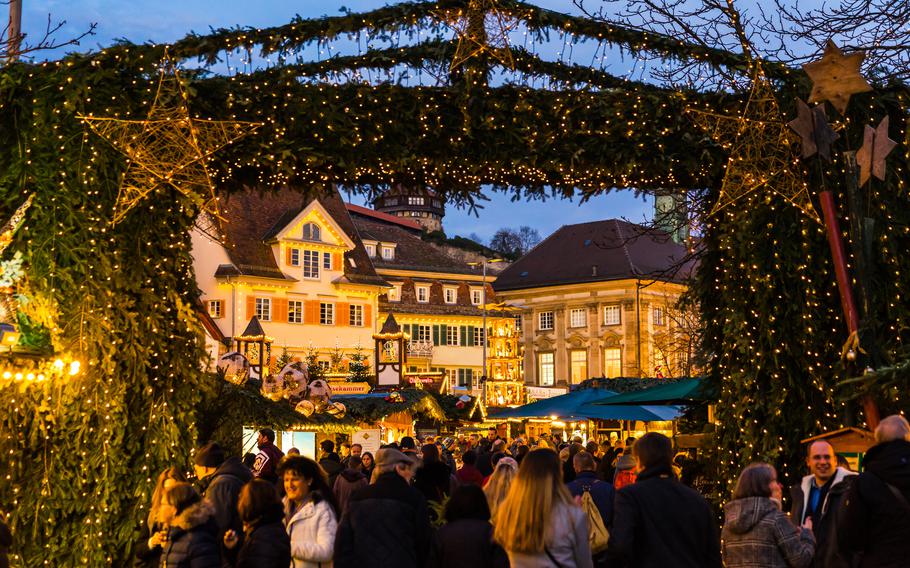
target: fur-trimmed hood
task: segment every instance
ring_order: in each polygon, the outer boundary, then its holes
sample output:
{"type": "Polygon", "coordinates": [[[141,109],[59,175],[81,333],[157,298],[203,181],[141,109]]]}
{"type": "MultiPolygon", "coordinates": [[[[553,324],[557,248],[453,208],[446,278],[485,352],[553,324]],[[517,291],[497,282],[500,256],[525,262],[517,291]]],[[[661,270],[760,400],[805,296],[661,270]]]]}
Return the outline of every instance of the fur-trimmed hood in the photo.
{"type": "Polygon", "coordinates": [[[171,524],[172,527],[175,527],[187,532],[208,522],[215,514],[214,508],[207,500],[203,500],[188,507],[177,516],[171,524]]]}

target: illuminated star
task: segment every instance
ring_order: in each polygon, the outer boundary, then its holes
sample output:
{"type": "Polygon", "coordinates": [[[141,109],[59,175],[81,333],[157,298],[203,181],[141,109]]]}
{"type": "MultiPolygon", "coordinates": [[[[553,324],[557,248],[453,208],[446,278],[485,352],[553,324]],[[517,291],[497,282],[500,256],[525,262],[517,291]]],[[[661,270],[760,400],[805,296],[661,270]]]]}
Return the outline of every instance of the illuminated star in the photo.
{"type": "Polygon", "coordinates": [[[797,99],[798,117],[788,123],[791,129],[800,135],[802,143],[802,158],[809,158],[817,153],[829,163],[831,160],[831,144],[840,137],[828,124],[824,106],[820,104],[810,109],[801,99],[797,99]]]}
{"type": "Polygon", "coordinates": [[[121,182],[113,219],[114,224],[121,222],[128,212],[159,187],[169,185],[193,200],[201,209],[217,215],[215,193],[206,162],[218,150],[258,128],[261,124],[248,122],[204,120],[190,116],[186,95],[175,67],[172,75],[167,71],[172,67],[167,59],[167,64],[163,66],[155,98],[146,118],[142,120],[126,120],[88,116],[79,116],[97,134],[104,138],[128,158],[128,165],[121,182]]]}
{"type": "Polygon", "coordinates": [[[876,128],[866,125],[864,131],[864,142],[862,146],[856,153],[856,162],[860,169],[859,186],[863,185],[870,179],[870,175],[884,181],[886,168],[886,157],[898,144],[888,137],[889,117],[885,116],[876,128]]]}
{"type": "Polygon", "coordinates": [[[861,50],[845,56],[841,50],[829,39],[822,59],[802,65],[804,70],[813,82],[813,88],[809,99],[809,103],[819,102],[827,100],[844,116],[851,95],[870,91],[873,89],[859,71],[865,55],[861,50]]]}
{"type": "Polygon", "coordinates": [[[496,0],[470,0],[465,12],[459,11],[454,19],[450,15],[442,13],[437,16],[454,30],[458,41],[455,53],[450,64],[450,71],[460,67],[466,62],[485,53],[511,69],[515,68],[514,60],[511,51],[508,34],[518,26],[518,19],[506,17],[496,0]]]}

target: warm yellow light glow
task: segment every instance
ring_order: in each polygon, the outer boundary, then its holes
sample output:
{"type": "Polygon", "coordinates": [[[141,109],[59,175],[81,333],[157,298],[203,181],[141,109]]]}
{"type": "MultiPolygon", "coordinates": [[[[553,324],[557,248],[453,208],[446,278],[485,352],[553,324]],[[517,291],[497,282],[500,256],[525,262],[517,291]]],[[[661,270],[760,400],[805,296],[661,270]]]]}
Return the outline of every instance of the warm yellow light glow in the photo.
{"type": "Polygon", "coordinates": [[[69,374],[71,375],[75,375],[79,373],[81,365],[79,361],[72,361],[70,364],[69,370],[69,374]]]}

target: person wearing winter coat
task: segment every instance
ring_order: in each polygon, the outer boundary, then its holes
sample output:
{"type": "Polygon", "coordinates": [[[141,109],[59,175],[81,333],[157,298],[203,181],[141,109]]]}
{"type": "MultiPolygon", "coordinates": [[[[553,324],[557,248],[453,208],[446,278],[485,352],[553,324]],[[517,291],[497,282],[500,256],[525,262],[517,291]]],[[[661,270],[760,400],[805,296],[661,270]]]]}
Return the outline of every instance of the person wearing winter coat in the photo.
{"type": "Polygon", "coordinates": [[[343,516],[347,509],[347,505],[351,495],[357,490],[368,485],[369,481],[363,472],[361,471],[362,465],[361,457],[352,455],[348,458],[348,468],[342,471],[336,479],[334,484],[333,491],[339,506],[340,516],[343,516]]]}
{"type": "Polygon", "coordinates": [[[615,491],[621,489],[636,482],[636,463],[635,459],[630,452],[619,455],[614,470],[613,484],[615,491]]]}
{"type": "Polygon", "coordinates": [[[259,451],[255,458],[252,470],[254,477],[262,479],[277,484],[278,480],[277,468],[284,454],[274,443],[276,435],[272,429],[268,428],[264,428],[259,431],[257,443],[257,447],[259,451]]]}
{"type": "Polygon", "coordinates": [[[811,518],[813,522],[813,530],[816,540],[816,551],[812,566],[816,568],[853,568],[853,561],[840,553],[837,540],[837,516],[849,488],[856,478],[856,474],[837,466],[837,457],[832,446],[827,441],[819,440],[809,445],[806,462],[811,474],[804,477],[799,485],[791,487],[791,520],[795,526],[802,526],[806,518],[811,518]]]}
{"type": "Polygon", "coordinates": [[[226,458],[223,449],[216,443],[210,443],[197,450],[194,459],[194,470],[199,480],[203,497],[213,507],[215,521],[218,528],[218,543],[222,540],[225,533],[230,529],[239,534],[242,530],[242,523],[237,512],[237,503],[241,489],[252,477],[250,470],[244,466],[239,457],[226,458]]]}
{"type": "Polygon", "coordinates": [[[708,504],[702,496],[676,479],[672,467],[672,441],[662,434],[650,432],[635,441],[632,453],[640,471],[635,482],[617,491],[607,553],[610,564],[630,568],[721,568],[719,536],[716,529],[716,522],[708,504]]]}
{"type": "Polygon", "coordinates": [[[315,461],[303,456],[292,456],[285,459],[279,467],[279,472],[284,482],[285,496],[285,518],[286,530],[290,538],[292,564],[292,568],[325,568],[332,565],[337,529],[338,507],[324,471],[315,461]]]}
{"type": "Polygon", "coordinates": [[[440,460],[438,449],[433,443],[422,446],[422,462],[416,471],[413,486],[422,493],[426,500],[440,503],[450,494],[452,473],[446,464],[440,460]]]}
{"type": "Polygon", "coordinates": [[[778,481],[775,469],[767,463],[753,463],[746,467],[740,476],[731,501],[725,505],[725,522],[722,532],[722,555],[726,568],[807,568],[811,565],[815,549],[815,539],[811,529],[811,518],[800,528],[794,526],[786,514],[781,511],[782,486],[778,481]]]}
{"type": "Polygon", "coordinates": [[[242,536],[229,529],[223,540],[227,557],[233,568],[288,568],[291,562],[290,541],[283,522],[284,511],[273,483],[262,479],[254,479],[244,486],[238,501],[238,512],[245,528],[242,536]]]}
{"type": "Polygon", "coordinates": [[[186,481],[184,474],[176,467],[172,466],[161,472],[157,478],[153,493],[146,524],[142,526],[141,537],[135,546],[134,557],[134,568],[157,568],[160,564],[160,559],[162,551],[162,546],[166,541],[167,527],[162,521],[161,516],[162,506],[166,492],[177,483],[186,481]]]}
{"type": "Polygon", "coordinates": [[[348,511],[341,521],[335,543],[335,568],[424,568],[428,556],[432,535],[426,500],[409,482],[413,476],[414,459],[393,448],[383,448],[376,453],[375,482],[354,493],[350,498],[348,511]]]}
{"type": "Polygon", "coordinates": [[[564,568],[593,568],[592,557],[589,542],[589,532],[586,514],[574,501],[562,480],[560,458],[553,450],[539,448],[530,452],[523,460],[506,498],[498,507],[494,519],[494,540],[506,550],[511,568],[534,568],[560,566],[564,568]]]}
{"type": "Polygon", "coordinates": [[[908,565],[910,561],[910,523],[906,522],[910,514],[910,435],[910,425],[903,416],[893,415],[882,420],[875,432],[876,445],[866,452],[864,460],[864,470],[856,479],[847,493],[838,516],[837,530],[839,547],[843,555],[849,557],[854,553],[859,553],[861,560],[858,565],[864,568],[888,568],[908,565]]]}
{"type": "Polygon", "coordinates": [[[335,446],[333,440],[324,440],[320,443],[321,455],[318,463],[327,475],[327,481],[329,488],[333,487],[338,476],[344,468],[341,462],[341,458],[334,450],[335,446]]]}
{"type": "Polygon", "coordinates": [[[208,501],[204,501],[192,485],[182,482],[177,483],[166,492],[161,514],[162,521],[169,526],[166,540],[162,545],[160,568],[218,568],[222,566],[222,561],[219,542],[216,538],[217,528],[214,518],[214,508],[208,501]]]}
{"type": "Polygon", "coordinates": [[[446,524],[435,533],[427,567],[432,568],[509,568],[508,557],[503,549],[493,541],[493,528],[490,522],[490,511],[484,491],[475,485],[457,486],[446,504],[444,511],[444,517],[446,524]]]}

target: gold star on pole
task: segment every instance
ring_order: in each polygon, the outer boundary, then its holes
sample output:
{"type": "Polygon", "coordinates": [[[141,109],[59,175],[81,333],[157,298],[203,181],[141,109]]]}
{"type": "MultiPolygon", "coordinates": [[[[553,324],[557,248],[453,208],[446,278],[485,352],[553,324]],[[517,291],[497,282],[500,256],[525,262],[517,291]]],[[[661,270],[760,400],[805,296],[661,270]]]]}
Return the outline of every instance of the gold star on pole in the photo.
{"type": "Polygon", "coordinates": [[[214,188],[206,162],[217,151],[258,128],[262,124],[253,122],[208,120],[190,117],[186,92],[182,87],[178,71],[166,54],[154,100],[145,120],[126,120],[88,116],[79,116],[95,132],[128,158],[128,166],[121,182],[113,219],[114,224],[121,222],[126,214],[159,187],[169,185],[196,202],[202,210],[218,215],[214,188]]]}
{"type": "Polygon", "coordinates": [[[865,54],[860,51],[845,55],[832,41],[828,40],[822,59],[802,65],[804,70],[813,82],[813,88],[809,99],[809,103],[819,102],[827,100],[844,116],[851,95],[870,91],[873,89],[859,71],[865,54]]]}
{"type": "Polygon", "coordinates": [[[862,146],[856,153],[856,162],[860,169],[859,186],[863,185],[873,176],[884,182],[886,167],[886,157],[898,144],[888,137],[889,117],[885,116],[876,128],[866,125],[864,129],[864,142],[862,146]]]}
{"type": "Polygon", "coordinates": [[[751,92],[741,116],[720,115],[695,108],[686,109],[694,121],[728,152],[729,156],[718,200],[711,211],[712,215],[759,190],[766,190],[777,194],[811,218],[820,222],[820,218],[812,205],[807,185],[795,171],[796,158],[788,125],[784,122],[770,83],[760,68],[756,65],[753,75],[751,92]]]}
{"type": "Polygon", "coordinates": [[[453,29],[458,40],[455,53],[450,65],[450,71],[455,70],[471,59],[486,53],[511,69],[515,67],[508,36],[509,32],[517,27],[519,20],[505,16],[495,0],[470,0],[466,12],[458,11],[453,21],[451,13],[437,15],[440,19],[453,29]]]}

